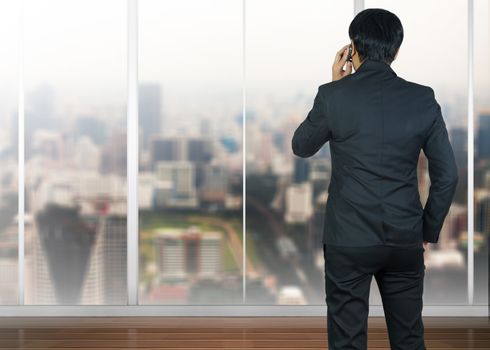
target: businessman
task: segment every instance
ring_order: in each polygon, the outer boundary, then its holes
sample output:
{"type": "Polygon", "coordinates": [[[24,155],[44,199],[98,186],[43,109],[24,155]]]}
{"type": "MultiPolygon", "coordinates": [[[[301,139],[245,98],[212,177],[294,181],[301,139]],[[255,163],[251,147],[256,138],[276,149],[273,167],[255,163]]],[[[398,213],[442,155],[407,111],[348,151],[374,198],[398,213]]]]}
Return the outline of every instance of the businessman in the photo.
{"type": "Polygon", "coordinates": [[[293,154],[304,158],[313,156],[325,143],[329,142],[332,164],[323,234],[328,344],[330,350],[367,349],[367,327],[370,286],[373,274],[381,294],[391,348],[401,350],[425,350],[422,310],[423,285],[425,272],[424,253],[428,243],[437,243],[442,226],[451,204],[458,181],[457,168],[444,119],[432,88],[403,79],[391,67],[403,40],[403,27],[397,15],[383,9],[371,8],[358,13],[349,26],[350,43],[337,52],[332,68],[332,81],[319,86],[311,110],[296,130],[291,141],[293,154]],[[427,159],[431,185],[425,207],[421,205],[418,189],[417,164],[421,150],[427,159]]]}

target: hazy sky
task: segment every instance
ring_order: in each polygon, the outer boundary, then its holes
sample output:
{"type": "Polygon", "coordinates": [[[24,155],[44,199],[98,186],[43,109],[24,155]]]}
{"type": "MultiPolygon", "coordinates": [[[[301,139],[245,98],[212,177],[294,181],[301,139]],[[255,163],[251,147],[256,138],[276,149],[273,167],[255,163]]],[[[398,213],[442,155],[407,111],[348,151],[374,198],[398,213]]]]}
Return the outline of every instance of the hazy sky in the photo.
{"type": "MultiPolygon", "coordinates": [[[[126,0],[25,0],[25,84],[28,89],[45,82],[53,85],[63,99],[85,105],[99,102],[124,103],[126,90],[126,0]]],[[[140,37],[139,66],[141,81],[155,80],[162,84],[167,103],[176,110],[184,105],[186,96],[209,94],[235,85],[236,90],[229,90],[228,98],[241,103],[243,0],[139,0],[140,37]]],[[[353,1],[307,0],[246,0],[246,58],[247,92],[268,98],[269,94],[278,92],[290,97],[300,91],[311,96],[319,85],[331,80],[331,65],[336,51],[349,41],[348,26],[353,17],[353,1]]],[[[437,97],[452,102],[455,94],[466,94],[467,81],[467,1],[460,0],[366,0],[366,7],[382,7],[392,11],[400,17],[405,30],[405,38],[393,68],[401,77],[435,87],[437,97]]],[[[0,0],[0,53],[2,60],[0,67],[0,112],[15,98],[16,84],[17,0],[0,0]]],[[[490,90],[489,7],[487,0],[475,0],[475,67],[477,97],[490,90]]],[[[222,92],[215,94],[216,101],[222,92]]]]}
{"type": "MultiPolygon", "coordinates": [[[[466,94],[467,86],[468,33],[467,29],[467,1],[462,0],[365,0],[366,7],[380,7],[394,12],[400,19],[404,28],[405,35],[398,58],[393,64],[394,69],[403,77],[423,84],[433,86],[438,96],[445,100],[450,100],[454,98],[453,94],[461,92],[466,94]]],[[[489,108],[490,74],[490,32],[489,21],[490,15],[489,2],[485,0],[475,0],[475,26],[474,33],[475,51],[474,58],[476,95],[486,100],[489,108]]]]}

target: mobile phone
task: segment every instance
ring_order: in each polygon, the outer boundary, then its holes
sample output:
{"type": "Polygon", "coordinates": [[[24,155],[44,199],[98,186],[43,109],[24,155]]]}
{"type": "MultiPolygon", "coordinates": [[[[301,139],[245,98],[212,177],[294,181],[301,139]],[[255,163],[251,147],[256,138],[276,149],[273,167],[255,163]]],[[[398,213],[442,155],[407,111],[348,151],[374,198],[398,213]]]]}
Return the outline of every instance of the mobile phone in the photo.
{"type": "Polygon", "coordinates": [[[352,62],[352,45],[349,45],[349,49],[347,57],[347,61],[350,62],[352,62]]]}

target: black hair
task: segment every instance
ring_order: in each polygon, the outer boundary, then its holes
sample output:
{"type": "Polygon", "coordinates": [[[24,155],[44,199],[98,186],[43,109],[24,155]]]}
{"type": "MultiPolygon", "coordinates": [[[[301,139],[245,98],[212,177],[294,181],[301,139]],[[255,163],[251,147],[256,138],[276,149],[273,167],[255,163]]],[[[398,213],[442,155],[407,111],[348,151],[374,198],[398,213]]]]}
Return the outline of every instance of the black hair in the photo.
{"type": "Polygon", "coordinates": [[[390,11],[379,8],[368,8],[358,13],[352,21],[349,27],[349,38],[353,41],[361,61],[368,59],[385,62],[391,64],[394,59],[395,55],[403,40],[404,33],[402,24],[398,17],[390,11]]]}

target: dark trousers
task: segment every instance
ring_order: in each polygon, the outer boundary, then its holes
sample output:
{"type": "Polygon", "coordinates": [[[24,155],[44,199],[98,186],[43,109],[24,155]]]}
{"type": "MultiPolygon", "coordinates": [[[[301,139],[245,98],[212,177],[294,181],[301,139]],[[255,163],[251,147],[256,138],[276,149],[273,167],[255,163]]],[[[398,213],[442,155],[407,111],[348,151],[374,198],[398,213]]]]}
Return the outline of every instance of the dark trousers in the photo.
{"type": "Polygon", "coordinates": [[[368,350],[367,338],[370,285],[374,274],[381,295],[391,349],[398,350],[425,350],[424,335],[424,327],[422,319],[423,295],[423,284],[425,272],[424,255],[425,248],[421,247],[409,248],[387,246],[383,245],[366,247],[349,247],[324,244],[327,315],[328,350],[368,350]]]}

